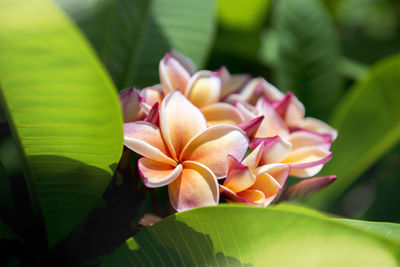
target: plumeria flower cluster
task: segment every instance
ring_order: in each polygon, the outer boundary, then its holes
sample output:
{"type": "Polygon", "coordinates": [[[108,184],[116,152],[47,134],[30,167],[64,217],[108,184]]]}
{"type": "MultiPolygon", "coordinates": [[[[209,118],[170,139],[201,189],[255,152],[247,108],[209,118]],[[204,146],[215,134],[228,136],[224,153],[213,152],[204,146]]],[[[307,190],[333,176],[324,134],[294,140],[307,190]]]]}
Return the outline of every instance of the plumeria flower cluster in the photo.
{"type": "Polygon", "coordinates": [[[338,132],[325,123],[314,118],[305,117],[305,109],[301,102],[291,93],[284,94],[261,77],[252,79],[249,75],[231,75],[224,66],[216,71],[196,71],[191,61],[179,54],[165,54],[159,65],[160,84],[141,89],[131,88],[119,94],[124,117],[124,145],[142,156],[138,161],[138,169],[145,186],[155,188],[167,185],[171,204],[178,212],[201,206],[217,205],[221,196],[231,203],[242,203],[266,207],[279,195],[281,200],[304,196],[320,190],[334,181],[337,176],[310,178],[317,174],[331,157],[330,147],[338,132]],[[288,176],[306,178],[283,191],[288,176]]]}

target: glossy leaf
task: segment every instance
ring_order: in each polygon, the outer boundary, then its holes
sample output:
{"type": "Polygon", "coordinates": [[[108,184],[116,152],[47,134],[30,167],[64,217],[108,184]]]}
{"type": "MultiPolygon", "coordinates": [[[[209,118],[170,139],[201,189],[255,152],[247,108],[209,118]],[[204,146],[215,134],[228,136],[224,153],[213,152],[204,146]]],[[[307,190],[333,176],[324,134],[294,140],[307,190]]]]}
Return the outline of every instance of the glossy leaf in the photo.
{"type": "Polygon", "coordinates": [[[374,224],[372,233],[363,226],[363,222],[352,223],[330,218],[315,211],[300,207],[285,205],[279,205],[275,207],[262,208],[241,206],[225,206],[199,208],[170,216],[130,239],[122,246],[106,257],[102,262],[103,266],[208,266],[378,266],[397,266],[400,244],[398,239],[400,235],[400,225],[392,225],[387,228],[374,224]],[[383,235],[390,233],[389,237],[383,235]]]}
{"type": "Polygon", "coordinates": [[[131,86],[148,86],[159,82],[158,75],[158,63],[164,54],[173,48],[189,57],[200,67],[204,64],[213,38],[215,23],[216,3],[211,0],[198,1],[194,0],[121,0],[117,1],[111,0],[56,0],[81,28],[92,43],[109,71],[118,89],[122,89],[131,86]]]}
{"type": "Polygon", "coordinates": [[[336,220],[340,222],[361,230],[369,233],[381,238],[383,238],[391,242],[395,245],[399,245],[400,241],[399,224],[394,223],[378,222],[363,221],[359,220],[343,219],[338,219],[336,220]]]}
{"type": "Polygon", "coordinates": [[[335,183],[324,190],[308,198],[307,203],[319,208],[325,209],[335,202],[340,195],[367,169],[390,149],[399,144],[400,138],[400,91],[398,86],[400,83],[400,55],[394,55],[380,62],[373,66],[367,76],[352,88],[350,92],[337,108],[333,117],[332,125],[339,130],[339,136],[332,146],[333,158],[325,167],[320,175],[330,174],[334,173],[338,177],[335,183]]]}
{"type": "Polygon", "coordinates": [[[323,119],[328,117],[341,92],[341,84],[340,77],[338,72],[340,55],[338,38],[333,24],[321,1],[315,0],[279,0],[274,15],[274,20],[277,32],[279,45],[278,58],[279,58],[276,71],[278,85],[281,90],[293,91],[296,95],[306,106],[308,115],[317,115],[323,119]]]}
{"type": "Polygon", "coordinates": [[[8,114],[10,126],[18,143],[20,151],[24,157],[26,167],[25,171],[32,201],[37,215],[42,214],[46,227],[49,245],[52,246],[65,237],[78,221],[88,213],[101,196],[113,173],[122,151],[122,118],[115,88],[93,52],[74,26],[50,0],[1,0],[0,5],[0,75],[3,103],[8,114]]]}

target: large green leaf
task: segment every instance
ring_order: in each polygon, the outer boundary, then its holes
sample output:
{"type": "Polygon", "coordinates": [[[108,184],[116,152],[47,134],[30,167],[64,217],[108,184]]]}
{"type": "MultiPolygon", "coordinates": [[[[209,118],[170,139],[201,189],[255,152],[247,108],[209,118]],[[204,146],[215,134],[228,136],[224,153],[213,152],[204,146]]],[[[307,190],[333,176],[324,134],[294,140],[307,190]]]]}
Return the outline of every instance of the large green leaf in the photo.
{"type": "MultiPolygon", "coordinates": [[[[316,0],[278,0],[274,16],[274,20],[276,27],[279,45],[278,58],[278,62],[276,71],[278,86],[283,90],[288,90],[294,92],[305,105],[309,115],[317,115],[322,118],[327,118],[338,98],[341,92],[341,83],[338,70],[340,56],[339,47],[339,43],[335,29],[329,15],[320,1],[316,0]]],[[[268,43],[265,49],[268,49],[268,43]]]]}
{"type": "Polygon", "coordinates": [[[13,196],[12,193],[12,187],[10,182],[10,178],[9,178],[5,169],[3,166],[2,162],[0,160],[0,217],[2,220],[4,215],[5,216],[9,215],[13,217],[16,217],[16,213],[13,196]]]}
{"type": "Polygon", "coordinates": [[[93,52],[71,22],[66,18],[50,0],[0,0],[0,76],[2,99],[9,117],[9,122],[15,137],[25,158],[26,172],[31,198],[40,218],[42,213],[46,227],[49,245],[52,246],[65,236],[78,221],[87,213],[98,200],[109,182],[120,156],[122,149],[122,119],[115,88],[93,52]]]}
{"type": "Polygon", "coordinates": [[[200,68],[204,63],[213,38],[215,23],[216,3],[212,0],[188,0],[184,1],[178,0],[74,0],[56,0],[80,26],[91,41],[110,73],[119,90],[131,86],[149,86],[158,82],[158,62],[167,51],[173,48],[190,57],[200,68]]]}
{"type": "MultiPolygon", "coordinates": [[[[314,211],[299,207],[280,205],[276,207],[263,208],[236,206],[207,207],[176,214],[165,219],[140,233],[134,238],[129,239],[126,243],[103,260],[103,266],[247,266],[398,266],[400,249],[400,225],[392,225],[390,238],[375,233],[376,225],[374,225],[372,233],[367,232],[365,227],[335,219],[331,219],[314,211]]],[[[382,228],[379,230],[390,232],[382,228]]]]}
{"type": "Polygon", "coordinates": [[[378,63],[372,67],[368,75],[353,87],[350,92],[337,108],[333,117],[332,125],[339,130],[339,137],[334,143],[332,148],[333,154],[333,158],[326,166],[321,174],[335,174],[339,177],[336,182],[320,192],[311,196],[307,199],[307,203],[320,208],[326,208],[335,203],[338,197],[370,166],[389,150],[399,143],[400,139],[400,91],[399,87],[400,81],[400,55],[394,55],[378,63]]]}
{"type": "Polygon", "coordinates": [[[380,238],[383,238],[390,241],[394,244],[400,244],[400,234],[399,232],[400,228],[399,224],[382,222],[374,222],[357,220],[343,219],[336,219],[340,222],[361,230],[367,232],[376,236],[380,238]]]}

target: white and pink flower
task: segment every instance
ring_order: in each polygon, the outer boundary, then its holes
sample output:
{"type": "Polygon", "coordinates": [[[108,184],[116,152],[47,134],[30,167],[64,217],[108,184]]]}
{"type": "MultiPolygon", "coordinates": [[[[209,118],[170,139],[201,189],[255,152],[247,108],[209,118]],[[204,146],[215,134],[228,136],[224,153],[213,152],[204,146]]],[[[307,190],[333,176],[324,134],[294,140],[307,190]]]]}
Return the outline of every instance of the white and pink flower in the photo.
{"type": "Polygon", "coordinates": [[[330,146],[337,136],[337,131],[318,119],[305,117],[305,107],[292,93],[283,93],[262,78],[250,79],[249,75],[231,75],[224,66],[216,71],[196,71],[191,61],[179,55],[166,54],[159,63],[160,84],[138,90],[134,88],[124,91],[119,95],[124,116],[124,145],[142,156],[138,162],[138,168],[146,187],[159,187],[167,185],[172,206],[179,212],[196,207],[218,204],[220,192],[229,202],[267,206],[284,190],[281,199],[289,199],[303,196],[318,191],[335,180],[336,176],[313,178],[300,182],[285,190],[285,183],[289,175],[294,177],[307,178],[316,175],[331,157],[330,146]],[[243,158],[248,150],[251,150],[247,157],[243,158]],[[220,185],[217,179],[225,179],[220,185]]]}

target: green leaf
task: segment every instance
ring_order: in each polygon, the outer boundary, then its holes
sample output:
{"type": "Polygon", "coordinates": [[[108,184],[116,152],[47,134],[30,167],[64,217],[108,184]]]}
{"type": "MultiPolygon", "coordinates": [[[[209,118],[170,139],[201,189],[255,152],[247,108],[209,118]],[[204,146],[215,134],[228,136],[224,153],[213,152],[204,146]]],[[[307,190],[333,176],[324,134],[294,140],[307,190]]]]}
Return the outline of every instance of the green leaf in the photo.
{"type": "Polygon", "coordinates": [[[376,235],[376,236],[390,241],[394,244],[400,244],[399,224],[382,222],[374,222],[357,220],[345,219],[337,219],[338,221],[348,225],[366,232],[372,234],[376,235]]]}
{"type": "Polygon", "coordinates": [[[103,259],[103,266],[248,266],[398,266],[399,261],[400,245],[398,238],[400,234],[400,225],[392,225],[388,228],[374,226],[373,233],[368,232],[362,222],[350,223],[339,221],[305,208],[286,205],[279,205],[275,207],[262,208],[241,206],[224,205],[217,207],[207,207],[176,214],[165,219],[140,233],[134,238],[129,239],[125,244],[103,259]],[[388,234],[391,230],[389,238],[376,232],[388,234]]]}
{"type": "Polygon", "coordinates": [[[274,15],[274,23],[276,27],[279,42],[278,61],[276,72],[278,86],[283,90],[292,91],[306,106],[308,115],[316,115],[321,118],[327,118],[341,93],[341,80],[338,72],[340,55],[338,38],[334,26],[328,13],[320,1],[316,0],[279,0],[274,15]]]}
{"type": "Polygon", "coordinates": [[[16,239],[20,239],[20,237],[12,231],[6,223],[1,219],[0,220],[0,239],[5,239],[9,240],[16,239]]]}
{"type": "Polygon", "coordinates": [[[340,71],[343,76],[353,80],[357,80],[361,78],[367,74],[368,70],[368,66],[349,58],[343,57],[340,61],[340,71]]]}
{"type": "Polygon", "coordinates": [[[238,0],[218,0],[218,16],[219,20],[224,27],[234,29],[240,30],[247,31],[255,30],[261,27],[268,13],[271,0],[250,0],[246,1],[238,0]]]}
{"type": "Polygon", "coordinates": [[[184,1],[178,0],[121,0],[117,1],[111,0],[55,0],[77,22],[94,46],[110,73],[118,89],[122,89],[131,86],[149,86],[159,82],[158,75],[158,63],[164,54],[173,48],[193,59],[196,64],[201,67],[204,63],[213,39],[215,27],[216,6],[213,0],[188,0],[184,1]]]}
{"type": "Polygon", "coordinates": [[[3,218],[3,216],[9,216],[16,217],[16,213],[13,196],[12,193],[12,187],[10,181],[10,179],[1,161],[0,162],[0,214],[1,218],[3,218]]]}
{"type": "Polygon", "coordinates": [[[339,130],[339,136],[332,146],[333,158],[325,167],[320,175],[331,174],[335,174],[338,178],[335,183],[320,192],[309,197],[306,202],[318,208],[326,209],[335,202],[340,195],[370,166],[393,147],[400,143],[400,91],[398,87],[400,83],[400,54],[389,57],[374,65],[366,77],[355,85],[347,96],[336,109],[333,118],[332,125],[339,130]]]}
{"type": "Polygon", "coordinates": [[[1,0],[0,5],[0,70],[1,92],[4,108],[8,114],[10,126],[25,160],[27,183],[38,220],[43,216],[46,228],[49,245],[53,246],[65,236],[83,216],[88,213],[101,196],[111,178],[122,151],[122,118],[115,88],[93,52],[74,26],[50,0],[1,0]]]}
{"type": "MultiPolygon", "coordinates": [[[[398,188],[400,188],[400,167],[398,163],[400,162],[400,144],[395,149],[385,155],[366,172],[359,178],[367,180],[362,181],[374,190],[372,195],[373,199],[372,203],[365,201],[370,204],[368,209],[361,217],[361,219],[368,220],[386,221],[400,223],[400,215],[397,209],[393,207],[393,203],[400,203],[400,196],[398,193],[398,188]]],[[[367,186],[362,183],[361,185],[355,183],[356,186],[367,186]]]]}

